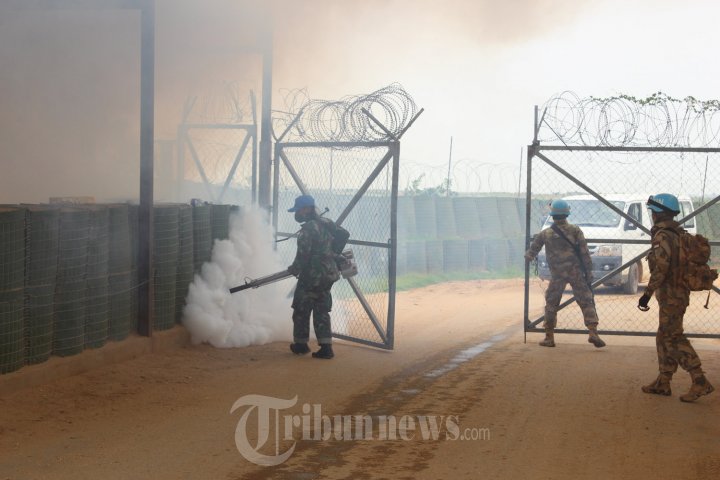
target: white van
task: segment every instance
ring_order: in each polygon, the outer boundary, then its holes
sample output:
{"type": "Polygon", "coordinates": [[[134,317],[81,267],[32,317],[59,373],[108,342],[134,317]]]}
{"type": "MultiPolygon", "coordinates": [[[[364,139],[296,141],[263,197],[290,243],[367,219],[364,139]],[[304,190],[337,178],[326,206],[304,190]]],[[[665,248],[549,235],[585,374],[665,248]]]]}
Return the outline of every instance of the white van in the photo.
{"type": "MultiPolygon", "coordinates": [[[[635,225],[615,212],[591,195],[575,195],[562,198],[572,207],[568,221],[581,228],[587,241],[593,265],[593,277],[595,281],[649,249],[650,236],[635,225]],[[613,239],[646,240],[648,244],[601,243],[596,240],[613,239]]],[[[611,194],[602,196],[633,219],[637,219],[649,230],[652,226],[651,214],[646,205],[649,195],[634,194],[630,195],[618,194],[611,194]]],[[[603,282],[604,286],[621,287],[625,294],[635,294],[638,289],[638,283],[645,283],[649,278],[649,271],[646,258],[643,259],[603,282]]],[[[539,276],[544,280],[550,280],[550,273],[543,249],[538,257],[539,276]]],[[[694,209],[691,199],[687,196],[678,196],[682,213],[676,218],[682,218],[691,213],[694,209]]],[[[696,220],[692,218],[682,226],[691,233],[696,234],[696,220]]],[[[552,217],[548,216],[542,228],[549,228],[552,223],[552,217]]]]}

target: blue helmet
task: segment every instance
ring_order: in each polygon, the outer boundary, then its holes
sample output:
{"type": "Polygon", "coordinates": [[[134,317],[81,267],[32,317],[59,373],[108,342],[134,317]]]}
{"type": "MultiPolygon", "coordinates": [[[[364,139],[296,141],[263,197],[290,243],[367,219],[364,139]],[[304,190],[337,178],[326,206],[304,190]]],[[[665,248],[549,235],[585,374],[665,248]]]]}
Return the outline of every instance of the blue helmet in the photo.
{"type": "Polygon", "coordinates": [[[651,195],[647,201],[647,205],[649,209],[656,213],[672,213],[674,215],[680,214],[680,208],[678,198],[672,194],[664,193],[655,195],[651,195]]]}
{"type": "Polygon", "coordinates": [[[553,216],[560,216],[564,215],[566,216],[570,215],[570,206],[567,201],[560,199],[552,201],[550,215],[553,216]]]}
{"type": "Polygon", "coordinates": [[[310,195],[301,195],[296,198],[294,206],[287,211],[290,212],[295,212],[303,208],[308,207],[315,207],[315,202],[314,198],[310,195]]]}

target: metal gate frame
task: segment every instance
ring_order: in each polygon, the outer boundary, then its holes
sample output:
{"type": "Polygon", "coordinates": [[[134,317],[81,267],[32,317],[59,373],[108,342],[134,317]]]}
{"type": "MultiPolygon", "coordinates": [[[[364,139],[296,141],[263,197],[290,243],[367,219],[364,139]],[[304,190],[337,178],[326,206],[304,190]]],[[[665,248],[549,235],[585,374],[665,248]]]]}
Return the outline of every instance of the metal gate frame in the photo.
{"type": "Polygon", "coordinates": [[[185,158],[185,148],[187,147],[204,184],[211,201],[221,203],[227,190],[235,175],[238,165],[245,155],[248,145],[251,145],[252,179],[251,178],[252,204],[257,202],[257,172],[258,132],[256,110],[256,100],[253,92],[250,94],[253,122],[249,124],[213,123],[204,124],[198,123],[185,123],[193,104],[187,105],[183,116],[183,121],[178,127],[177,135],[178,155],[178,186],[181,190],[184,178],[185,158]],[[243,130],[246,134],[226,178],[220,194],[216,199],[211,187],[211,183],[208,179],[200,157],[193,143],[190,133],[193,129],[198,130],[243,130]]]}
{"type": "MultiPolygon", "coordinates": [[[[720,153],[720,148],[648,147],[577,146],[542,146],[537,138],[542,121],[538,122],[538,112],[536,106],[534,136],[532,144],[527,147],[527,169],[526,176],[527,186],[526,190],[525,249],[529,249],[532,240],[531,232],[532,164],[536,157],[605,205],[626,220],[637,226],[641,230],[650,236],[650,230],[618,208],[587,185],[551,160],[544,152],[561,151],[625,152],[720,153]]],[[[530,262],[525,263],[524,300],[524,332],[544,332],[538,326],[544,319],[544,315],[534,320],[529,319],[530,262]]],[[[642,253],[592,282],[591,287],[595,288],[606,280],[628,268],[649,253],[650,247],[642,253]]],[[[609,243],[650,245],[650,240],[636,240],[587,238],[587,243],[609,243]]],[[[719,195],[677,222],[681,224],[703,212],[720,201],[719,195]]],[[[656,332],[601,330],[602,334],[613,335],[640,336],[655,336],[656,332]]],[[[715,334],[685,333],[687,337],[708,338],[720,338],[720,331],[715,334]]],[[[557,333],[568,333],[587,334],[586,330],[555,328],[557,333]]],[[[559,305],[558,312],[576,301],[573,294],[569,299],[559,305]]],[[[720,241],[710,241],[711,246],[716,247],[720,246],[720,241]]],[[[720,295],[720,288],[713,286],[713,291],[720,295]]]]}
{"type": "Polygon", "coordinates": [[[273,166],[273,198],[272,217],[276,240],[294,237],[296,233],[278,232],[280,167],[284,165],[302,194],[311,194],[284,152],[286,148],[346,148],[384,147],[388,150],[359,188],[343,211],[336,219],[336,224],[341,225],[378,176],[391,163],[392,176],[391,187],[390,237],[386,243],[349,239],[347,244],[386,249],[390,252],[388,259],[388,305],[386,329],[384,330],[365,295],[352,277],[346,279],[382,341],[378,342],[333,332],[333,337],[348,341],[389,350],[394,349],[394,329],[397,259],[397,201],[398,195],[400,148],[399,136],[393,140],[381,142],[279,142],[275,144],[275,150],[273,166]]]}

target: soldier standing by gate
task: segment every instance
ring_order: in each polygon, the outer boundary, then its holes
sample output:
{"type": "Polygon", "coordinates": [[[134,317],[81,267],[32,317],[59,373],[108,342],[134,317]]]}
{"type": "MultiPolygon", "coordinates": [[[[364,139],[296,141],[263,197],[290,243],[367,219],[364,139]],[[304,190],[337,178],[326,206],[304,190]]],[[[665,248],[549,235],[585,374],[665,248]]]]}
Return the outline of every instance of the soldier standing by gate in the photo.
{"type": "Polygon", "coordinates": [[[639,300],[638,308],[647,312],[650,299],[655,292],[659,307],[659,324],[656,341],[659,369],[659,375],[653,383],[642,387],[642,392],[671,396],[670,382],[679,365],[691,374],[692,384],[689,391],[680,397],[680,401],[693,402],[701,396],[711,393],[714,389],[704,375],[699,357],[683,332],[683,317],[689,303],[690,291],[688,285],[684,282],[679,268],[680,242],[681,226],[673,218],[680,213],[678,198],[670,194],[658,194],[649,198],[647,204],[652,213],[653,225],[652,232],[652,246],[648,258],[650,277],[646,290],[639,300]]]}
{"type": "Polygon", "coordinates": [[[570,205],[565,200],[554,200],[551,205],[551,215],[554,222],[552,226],[541,231],[535,238],[525,255],[526,261],[533,261],[544,245],[551,275],[551,279],[545,295],[546,302],[544,319],[545,339],[538,344],[547,347],[555,347],[554,330],[556,326],[558,309],[563,292],[569,282],[577,302],[581,308],[585,324],[589,331],[588,342],[599,348],[605,346],[605,342],[599,337],[597,331],[598,319],[590,285],[592,281],[592,263],[585,238],[580,228],[567,222],[567,218],[570,214],[570,205]]]}
{"type": "Polygon", "coordinates": [[[302,226],[297,238],[297,253],[293,264],[288,267],[288,271],[299,278],[292,303],[294,327],[293,331],[294,339],[289,349],[295,354],[302,355],[311,352],[308,346],[310,314],[313,314],[313,325],[320,349],[311,355],[316,358],[330,359],[334,357],[332,346],[332,334],[330,313],[332,305],[331,286],[341,277],[336,262],[336,250],[342,250],[349,237],[349,232],[328,219],[317,214],[313,197],[309,195],[302,195],[296,198],[294,206],[287,211],[295,213],[295,218],[302,226]]]}

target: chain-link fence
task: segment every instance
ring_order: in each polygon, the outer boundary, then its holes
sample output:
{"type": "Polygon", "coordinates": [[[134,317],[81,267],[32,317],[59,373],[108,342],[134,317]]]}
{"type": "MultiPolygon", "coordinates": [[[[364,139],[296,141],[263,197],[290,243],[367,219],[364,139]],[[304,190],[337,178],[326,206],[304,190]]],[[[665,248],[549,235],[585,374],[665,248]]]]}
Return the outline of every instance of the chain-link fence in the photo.
{"type": "Polygon", "coordinates": [[[208,124],[185,124],[180,126],[178,136],[178,154],[180,197],[185,199],[189,197],[206,199],[215,203],[250,204],[255,198],[256,152],[256,125],[208,124]]]}
{"type": "Polygon", "coordinates": [[[299,227],[292,214],[285,211],[293,205],[295,197],[306,192],[314,196],[319,212],[340,223],[351,235],[348,247],[352,249],[360,272],[349,280],[342,280],[333,286],[333,331],[335,336],[385,348],[392,348],[393,337],[394,263],[392,258],[395,233],[393,214],[397,192],[396,168],[398,163],[396,144],[350,144],[340,148],[331,144],[276,144],[276,174],[274,206],[276,230],[278,234],[278,251],[289,266],[295,256],[296,243],[293,238],[288,239],[299,227]]]}
{"type": "MultiPolygon", "coordinates": [[[[640,335],[653,335],[657,328],[657,316],[638,311],[636,293],[650,278],[646,256],[650,245],[651,214],[645,206],[649,195],[666,192],[676,195],[680,199],[681,212],[677,219],[688,232],[703,234],[712,244],[711,267],[720,268],[720,202],[720,149],[711,147],[681,147],[624,145],[640,135],[626,132],[633,125],[627,126],[624,135],[618,134],[616,122],[602,123],[616,129],[613,134],[602,138],[608,142],[618,138],[619,146],[589,146],[583,144],[583,136],[596,140],[587,130],[588,106],[584,110],[570,110],[577,116],[578,111],[585,113],[579,119],[572,115],[563,117],[567,122],[559,124],[555,116],[546,125],[565,145],[541,145],[539,141],[529,147],[527,206],[530,212],[527,242],[542,229],[550,226],[548,202],[552,199],[563,198],[571,205],[571,214],[568,220],[581,228],[588,242],[593,264],[595,302],[602,330],[608,333],[640,335]],[[580,122],[584,128],[571,128],[573,122],[580,122]],[[571,139],[580,144],[570,145],[571,139]]],[[[720,337],[720,322],[713,310],[720,299],[716,294],[720,292],[716,286],[712,292],[692,292],[685,320],[685,331],[689,336],[720,337]]],[[[558,331],[585,331],[581,312],[574,303],[570,292],[566,291],[558,318],[558,331]]],[[[541,251],[534,271],[529,272],[527,281],[545,286],[550,274],[545,257],[541,251]]],[[[644,118],[642,139],[682,138],[682,135],[659,134],[648,126],[652,117],[635,114],[635,118],[644,118]]],[[[525,331],[539,331],[543,318],[530,318],[526,308],[525,331]]],[[[676,124],[668,123],[668,128],[677,128],[676,124]]]]}

